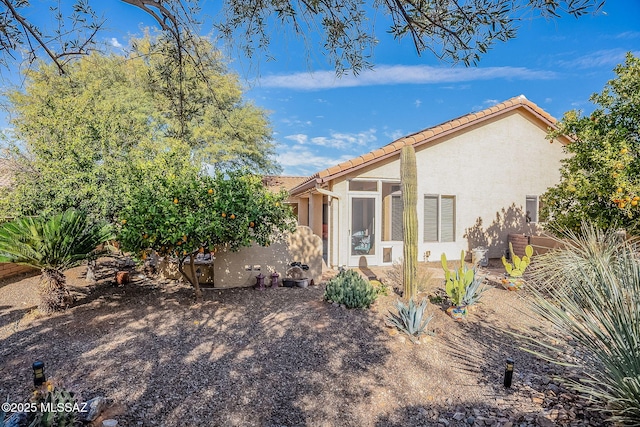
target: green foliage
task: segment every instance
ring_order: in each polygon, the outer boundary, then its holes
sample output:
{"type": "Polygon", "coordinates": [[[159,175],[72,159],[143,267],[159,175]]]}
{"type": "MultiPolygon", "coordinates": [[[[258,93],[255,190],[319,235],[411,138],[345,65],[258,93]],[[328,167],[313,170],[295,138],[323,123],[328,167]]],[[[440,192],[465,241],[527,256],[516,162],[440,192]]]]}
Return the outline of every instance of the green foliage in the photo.
{"type": "MultiPolygon", "coordinates": [[[[576,17],[599,11],[604,1],[598,0],[477,0],[465,2],[383,2],[370,4],[357,0],[331,0],[320,2],[300,2],[288,1],[252,3],[235,0],[223,3],[220,11],[215,5],[206,10],[204,1],[194,0],[153,1],[122,0],[144,12],[180,44],[197,34],[215,32],[230,46],[236,46],[242,55],[252,57],[258,48],[268,59],[273,56],[268,50],[275,33],[294,34],[304,40],[310,54],[320,48],[339,73],[351,68],[355,74],[370,66],[371,52],[378,41],[373,26],[376,16],[389,15],[391,19],[388,30],[396,39],[409,38],[419,54],[428,50],[439,58],[468,65],[474,63],[496,43],[515,38],[520,21],[538,15],[551,19],[565,14],[576,17]],[[202,14],[215,16],[210,28],[202,28],[202,14]]],[[[113,23],[105,22],[89,5],[102,2],[87,0],[68,2],[45,1],[37,3],[41,9],[29,10],[35,3],[23,0],[4,0],[5,8],[0,29],[0,64],[8,67],[16,58],[46,56],[57,64],[62,73],[69,59],[99,48],[104,37],[102,27],[113,29],[113,23]],[[42,16],[48,9],[51,16],[42,16]],[[31,19],[35,15],[42,19],[31,19]]]]}
{"type": "Polygon", "coordinates": [[[372,303],[376,300],[378,294],[375,288],[366,280],[362,277],[354,270],[346,270],[341,272],[327,283],[324,295],[324,299],[328,301],[343,304],[348,308],[369,308],[372,303]]]}
{"type": "Polygon", "coordinates": [[[483,293],[489,289],[487,286],[483,285],[484,281],[484,277],[476,277],[474,272],[474,278],[471,284],[466,287],[464,295],[462,299],[462,305],[467,306],[471,306],[479,303],[482,297],[483,293]]]}
{"type": "Polygon", "coordinates": [[[376,291],[377,295],[389,296],[389,286],[384,282],[380,280],[371,280],[370,282],[376,291]]]}
{"type": "Polygon", "coordinates": [[[222,245],[234,250],[256,243],[263,246],[269,245],[277,232],[294,230],[293,218],[290,207],[284,203],[287,196],[286,192],[276,193],[269,192],[263,184],[260,176],[240,171],[218,173],[213,177],[202,174],[187,177],[161,176],[157,185],[145,186],[133,192],[134,203],[122,211],[119,239],[124,249],[142,255],[143,251],[153,250],[162,255],[186,255],[204,248],[208,251],[222,245]]]}
{"type": "Polygon", "coordinates": [[[529,265],[531,261],[533,254],[533,248],[530,244],[525,247],[525,255],[521,258],[514,253],[512,244],[509,242],[509,246],[511,257],[513,264],[507,262],[505,255],[502,258],[502,262],[508,275],[514,278],[522,277],[526,269],[529,265]]]}
{"type": "Polygon", "coordinates": [[[104,222],[98,223],[91,221],[84,212],[71,209],[63,213],[47,217],[24,217],[0,225],[0,262],[10,262],[34,267],[42,270],[39,310],[44,313],[65,309],[69,301],[69,293],[65,285],[66,279],[62,271],[78,265],[88,259],[94,259],[103,251],[99,249],[100,245],[114,238],[112,227],[104,222]]]}
{"type": "MultiPolygon", "coordinates": [[[[285,204],[287,192],[273,193],[266,189],[260,176],[240,171],[232,171],[225,174],[218,172],[213,177],[202,174],[178,177],[171,174],[160,176],[155,184],[142,186],[131,193],[133,202],[121,212],[119,240],[124,250],[133,252],[141,258],[153,250],[163,256],[178,256],[181,273],[184,260],[189,256],[190,260],[199,252],[212,252],[222,247],[234,250],[256,243],[262,246],[268,246],[278,234],[287,231],[295,232],[295,223],[290,205],[285,204]]],[[[195,289],[196,297],[201,296],[196,277],[195,289]]],[[[189,276],[182,274],[190,281],[189,276]]]]}
{"type": "Polygon", "coordinates": [[[47,389],[43,390],[37,390],[30,402],[35,403],[38,410],[34,412],[30,412],[28,417],[29,427],[72,427],[77,425],[77,413],[73,410],[80,408],[73,393],[63,388],[55,387],[51,385],[47,385],[47,389]],[[51,408],[53,411],[41,411],[43,404],[45,408],[51,408]],[[61,408],[64,410],[57,410],[61,408]]]}
{"type": "MultiPolygon", "coordinates": [[[[538,256],[532,274],[530,290],[530,301],[535,311],[558,328],[564,342],[568,340],[575,349],[572,353],[573,363],[580,373],[580,380],[563,379],[569,387],[600,402],[602,411],[610,415],[610,421],[623,426],[637,426],[640,422],[640,317],[640,263],[637,244],[620,239],[613,229],[603,231],[593,226],[583,225],[578,233],[567,231],[568,244],[564,247],[538,256]]],[[[553,343],[529,339],[529,349],[553,363],[566,362],[566,348],[556,348],[553,343]]]]}
{"type": "Polygon", "coordinates": [[[464,261],[464,251],[461,251],[460,266],[456,271],[449,270],[445,253],[441,254],[441,262],[445,275],[445,290],[451,301],[454,306],[459,306],[463,305],[467,290],[475,281],[475,269],[469,269],[464,261]]]}
{"type": "Polygon", "coordinates": [[[100,253],[97,249],[99,245],[114,238],[111,226],[105,223],[96,223],[90,220],[84,212],[71,209],[63,213],[54,215],[50,217],[24,217],[0,225],[0,262],[8,262],[25,265],[43,270],[49,269],[62,271],[81,264],[84,260],[95,257],[100,253]]]}
{"type": "Polygon", "coordinates": [[[403,280],[404,292],[403,297],[407,299],[415,298],[417,291],[417,275],[418,241],[417,200],[417,171],[415,149],[411,146],[406,146],[401,149],[400,164],[400,172],[402,188],[403,212],[403,257],[404,261],[403,268],[403,280]]]}
{"type": "Polygon", "coordinates": [[[414,299],[409,299],[408,304],[404,304],[401,300],[397,300],[395,304],[398,314],[389,311],[386,321],[388,325],[395,327],[402,332],[408,335],[411,340],[415,342],[415,338],[419,338],[421,335],[425,334],[425,330],[429,323],[433,318],[433,314],[426,315],[427,300],[425,297],[419,305],[414,304],[414,299]]]}
{"type": "Polygon", "coordinates": [[[66,74],[60,75],[56,66],[40,64],[36,70],[26,70],[24,88],[12,89],[6,94],[13,112],[7,154],[15,164],[15,189],[0,196],[0,216],[13,217],[63,211],[71,207],[87,211],[91,217],[114,222],[120,210],[131,203],[131,193],[140,185],[158,184],[158,175],[162,172],[179,176],[203,169],[205,163],[220,170],[246,165],[259,173],[278,170],[272,160],[274,148],[265,112],[243,101],[241,87],[236,76],[227,72],[219,55],[206,40],[194,38],[188,47],[204,53],[198,66],[192,63],[184,65],[179,83],[176,79],[176,69],[167,40],[147,38],[132,41],[134,47],[128,56],[91,54],[66,65],[66,74]]]}
{"type": "Polygon", "coordinates": [[[628,53],[625,63],[615,68],[616,78],[608,82],[602,93],[591,95],[591,101],[596,104],[596,109],[587,117],[576,111],[567,112],[554,130],[547,136],[552,140],[566,134],[575,140],[564,148],[571,156],[563,161],[560,183],[546,192],[541,199],[545,209],[541,211],[541,219],[548,221],[550,226],[559,230],[568,229],[578,232],[582,221],[587,220],[601,228],[620,227],[633,234],[640,232],[640,150],[638,144],[640,140],[640,59],[628,53]]]}

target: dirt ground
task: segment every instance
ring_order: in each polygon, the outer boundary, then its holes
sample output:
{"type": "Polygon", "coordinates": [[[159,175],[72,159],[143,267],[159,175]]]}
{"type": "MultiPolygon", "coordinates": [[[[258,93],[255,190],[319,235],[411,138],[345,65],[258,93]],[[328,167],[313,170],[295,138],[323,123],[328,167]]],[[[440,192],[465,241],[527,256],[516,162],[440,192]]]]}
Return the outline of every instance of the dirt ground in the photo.
{"type": "MultiPolygon", "coordinates": [[[[184,283],[134,274],[132,282],[119,288],[114,284],[116,260],[101,261],[95,285],[86,283],[84,266],[68,271],[68,283],[78,300],[68,311],[48,317],[37,317],[37,275],[0,281],[0,396],[8,396],[11,402],[25,402],[32,391],[32,361],[44,360],[47,377],[78,393],[85,400],[99,395],[107,398],[110,404],[101,418],[116,418],[122,426],[495,426],[604,425],[601,418],[588,409],[584,400],[565,390],[555,378],[576,374],[541,360],[522,350],[523,340],[514,338],[512,332],[537,337],[553,330],[533,317],[522,297],[524,293],[492,287],[466,321],[456,323],[444,312],[445,305],[428,304],[434,318],[429,326],[432,335],[415,344],[385,325],[385,317],[398,295],[381,296],[370,310],[352,310],[323,302],[323,284],[307,288],[245,289],[206,289],[203,302],[195,305],[191,288],[184,283]],[[510,356],[515,362],[513,386],[506,389],[503,384],[505,361],[510,356]]],[[[437,294],[437,278],[424,290],[426,294],[437,294]]]]}

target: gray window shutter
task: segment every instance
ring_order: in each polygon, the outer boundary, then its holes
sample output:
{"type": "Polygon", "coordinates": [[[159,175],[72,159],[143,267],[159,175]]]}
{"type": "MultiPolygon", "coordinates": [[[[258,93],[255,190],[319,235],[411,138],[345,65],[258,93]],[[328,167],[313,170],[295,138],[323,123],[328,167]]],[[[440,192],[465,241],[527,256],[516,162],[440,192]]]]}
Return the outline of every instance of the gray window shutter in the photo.
{"type": "Polygon", "coordinates": [[[441,242],[455,242],[455,196],[441,196],[441,213],[442,217],[441,224],[441,242]]]}
{"type": "Polygon", "coordinates": [[[391,240],[396,241],[403,241],[403,227],[402,223],[403,207],[403,202],[401,196],[392,196],[392,203],[391,234],[391,240]]]}
{"type": "Polygon", "coordinates": [[[424,242],[438,242],[438,196],[432,196],[426,195],[424,198],[424,242]]]}

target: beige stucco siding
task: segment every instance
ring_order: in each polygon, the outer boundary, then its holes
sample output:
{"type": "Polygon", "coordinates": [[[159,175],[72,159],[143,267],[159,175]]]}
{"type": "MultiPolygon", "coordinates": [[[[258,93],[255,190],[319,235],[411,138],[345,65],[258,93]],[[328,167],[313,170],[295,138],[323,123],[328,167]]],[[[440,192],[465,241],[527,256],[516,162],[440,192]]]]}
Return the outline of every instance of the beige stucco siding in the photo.
{"type": "MultiPolygon", "coordinates": [[[[551,144],[545,139],[546,130],[540,126],[540,122],[521,109],[494,119],[418,147],[416,151],[418,174],[419,253],[430,250],[432,259],[436,259],[443,251],[451,258],[458,258],[461,249],[467,250],[479,244],[491,246],[491,256],[500,256],[506,245],[506,237],[509,232],[532,232],[532,225],[524,222],[524,208],[527,195],[538,196],[559,181],[560,161],[565,155],[559,142],[551,144]],[[455,241],[450,243],[423,242],[424,194],[434,194],[455,196],[456,208],[455,241]],[[471,230],[474,237],[471,243],[464,237],[471,230]]],[[[334,213],[332,224],[334,231],[337,225],[341,231],[337,237],[341,247],[339,264],[348,264],[350,217],[348,202],[348,179],[399,180],[399,156],[397,155],[333,181],[331,190],[341,195],[343,209],[334,213]],[[339,217],[340,225],[335,222],[339,217]]],[[[394,258],[400,255],[395,249],[394,258]]]]}

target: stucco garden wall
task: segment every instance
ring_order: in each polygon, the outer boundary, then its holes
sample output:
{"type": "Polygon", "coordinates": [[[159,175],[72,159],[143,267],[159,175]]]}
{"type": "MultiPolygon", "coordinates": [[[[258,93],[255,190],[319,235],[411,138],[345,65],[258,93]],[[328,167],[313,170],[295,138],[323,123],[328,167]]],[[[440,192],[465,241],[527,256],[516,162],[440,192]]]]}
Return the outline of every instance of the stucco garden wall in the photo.
{"type": "Polygon", "coordinates": [[[0,279],[8,278],[22,273],[33,272],[37,272],[37,270],[30,267],[25,266],[11,263],[0,263],[0,279]]]}
{"type": "Polygon", "coordinates": [[[283,242],[273,244],[268,247],[255,246],[244,248],[237,252],[227,251],[220,251],[216,253],[216,258],[213,266],[214,272],[214,287],[218,288],[241,287],[253,286],[256,282],[255,277],[261,273],[266,276],[265,283],[269,283],[271,274],[276,271],[280,276],[279,281],[284,277],[292,262],[296,261],[309,266],[307,277],[318,283],[322,273],[322,242],[321,237],[314,234],[308,226],[298,226],[296,232],[287,236],[283,242]]]}
{"type": "MultiPolygon", "coordinates": [[[[217,250],[213,263],[197,263],[196,267],[201,271],[200,281],[204,284],[213,284],[214,288],[248,287],[256,284],[255,277],[259,274],[266,275],[265,284],[270,284],[270,275],[275,272],[280,275],[278,283],[282,283],[282,278],[286,277],[286,272],[290,267],[291,263],[296,261],[309,266],[309,270],[305,272],[307,277],[319,283],[322,273],[322,242],[321,237],[314,234],[308,226],[298,226],[295,232],[284,237],[281,242],[275,242],[268,247],[256,246],[246,247],[236,252],[228,250],[217,250]]],[[[159,269],[165,278],[177,279],[181,276],[176,266],[160,261],[159,269]]],[[[185,266],[185,272],[189,274],[188,266],[185,266]]]]}

